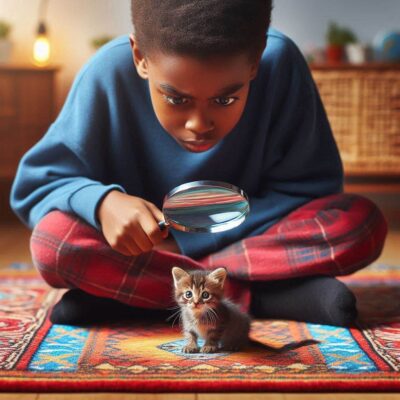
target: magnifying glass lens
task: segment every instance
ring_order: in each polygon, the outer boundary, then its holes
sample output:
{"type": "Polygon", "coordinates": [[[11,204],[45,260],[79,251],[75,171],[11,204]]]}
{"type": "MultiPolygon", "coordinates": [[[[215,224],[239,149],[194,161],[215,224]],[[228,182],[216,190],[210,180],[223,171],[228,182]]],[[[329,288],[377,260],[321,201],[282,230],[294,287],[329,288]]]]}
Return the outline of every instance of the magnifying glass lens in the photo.
{"type": "Polygon", "coordinates": [[[164,200],[163,211],[167,224],[178,230],[194,232],[219,232],[231,229],[241,224],[249,213],[249,205],[247,197],[243,191],[232,185],[223,182],[203,181],[198,181],[182,185],[170,192],[164,200]]]}

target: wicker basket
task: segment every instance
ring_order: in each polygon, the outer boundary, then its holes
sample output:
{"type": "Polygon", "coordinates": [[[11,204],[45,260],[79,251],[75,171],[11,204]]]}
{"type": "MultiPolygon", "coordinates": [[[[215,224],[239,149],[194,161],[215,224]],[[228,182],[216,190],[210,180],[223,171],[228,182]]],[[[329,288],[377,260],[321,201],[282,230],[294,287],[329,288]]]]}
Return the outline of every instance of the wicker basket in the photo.
{"type": "Polygon", "coordinates": [[[312,72],[324,104],[335,137],[340,150],[346,174],[357,176],[392,175],[400,175],[400,65],[367,65],[356,67],[344,67],[336,66],[312,67],[312,72]]]}

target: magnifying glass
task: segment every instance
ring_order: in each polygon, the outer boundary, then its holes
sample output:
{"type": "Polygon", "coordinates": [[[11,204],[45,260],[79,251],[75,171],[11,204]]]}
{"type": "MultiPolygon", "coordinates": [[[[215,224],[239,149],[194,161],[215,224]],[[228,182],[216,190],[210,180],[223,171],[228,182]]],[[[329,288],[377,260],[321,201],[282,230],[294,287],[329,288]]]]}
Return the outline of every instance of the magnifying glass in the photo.
{"type": "Polygon", "coordinates": [[[165,196],[162,209],[166,221],[159,222],[160,229],[163,230],[168,227],[187,232],[220,232],[234,228],[240,225],[248,215],[250,210],[248,198],[244,191],[237,187],[229,183],[214,181],[195,181],[180,185],[172,190],[165,196]]]}

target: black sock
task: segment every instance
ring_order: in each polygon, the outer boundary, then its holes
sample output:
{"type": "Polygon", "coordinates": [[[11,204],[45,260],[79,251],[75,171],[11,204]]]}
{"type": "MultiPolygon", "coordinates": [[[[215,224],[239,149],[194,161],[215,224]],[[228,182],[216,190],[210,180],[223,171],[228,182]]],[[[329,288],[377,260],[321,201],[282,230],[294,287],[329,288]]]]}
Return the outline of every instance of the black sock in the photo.
{"type": "Polygon", "coordinates": [[[255,318],[264,318],[287,319],[322,324],[340,326],[349,326],[354,322],[357,316],[356,301],[355,297],[345,284],[332,277],[324,276],[312,276],[314,277],[297,278],[285,280],[265,282],[256,282],[252,283],[252,298],[251,311],[255,318]]]}
{"type": "Polygon", "coordinates": [[[55,324],[80,325],[86,325],[95,323],[110,322],[126,319],[134,318],[153,317],[164,316],[165,310],[151,310],[136,308],[130,306],[112,299],[99,297],[91,295],[79,289],[71,289],[64,294],[58,303],[54,306],[50,316],[50,321],[55,324]]]}

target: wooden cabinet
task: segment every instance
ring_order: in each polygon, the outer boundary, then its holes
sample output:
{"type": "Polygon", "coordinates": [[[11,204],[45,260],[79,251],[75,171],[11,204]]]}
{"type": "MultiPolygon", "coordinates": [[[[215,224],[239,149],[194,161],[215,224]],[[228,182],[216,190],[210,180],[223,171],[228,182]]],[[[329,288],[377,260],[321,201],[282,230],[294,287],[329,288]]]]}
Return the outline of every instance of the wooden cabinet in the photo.
{"type": "Polygon", "coordinates": [[[0,180],[12,180],[15,174],[21,156],[42,137],[55,117],[55,75],[58,69],[54,67],[48,68],[36,68],[28,66],[0,65],[0,180]]]}

